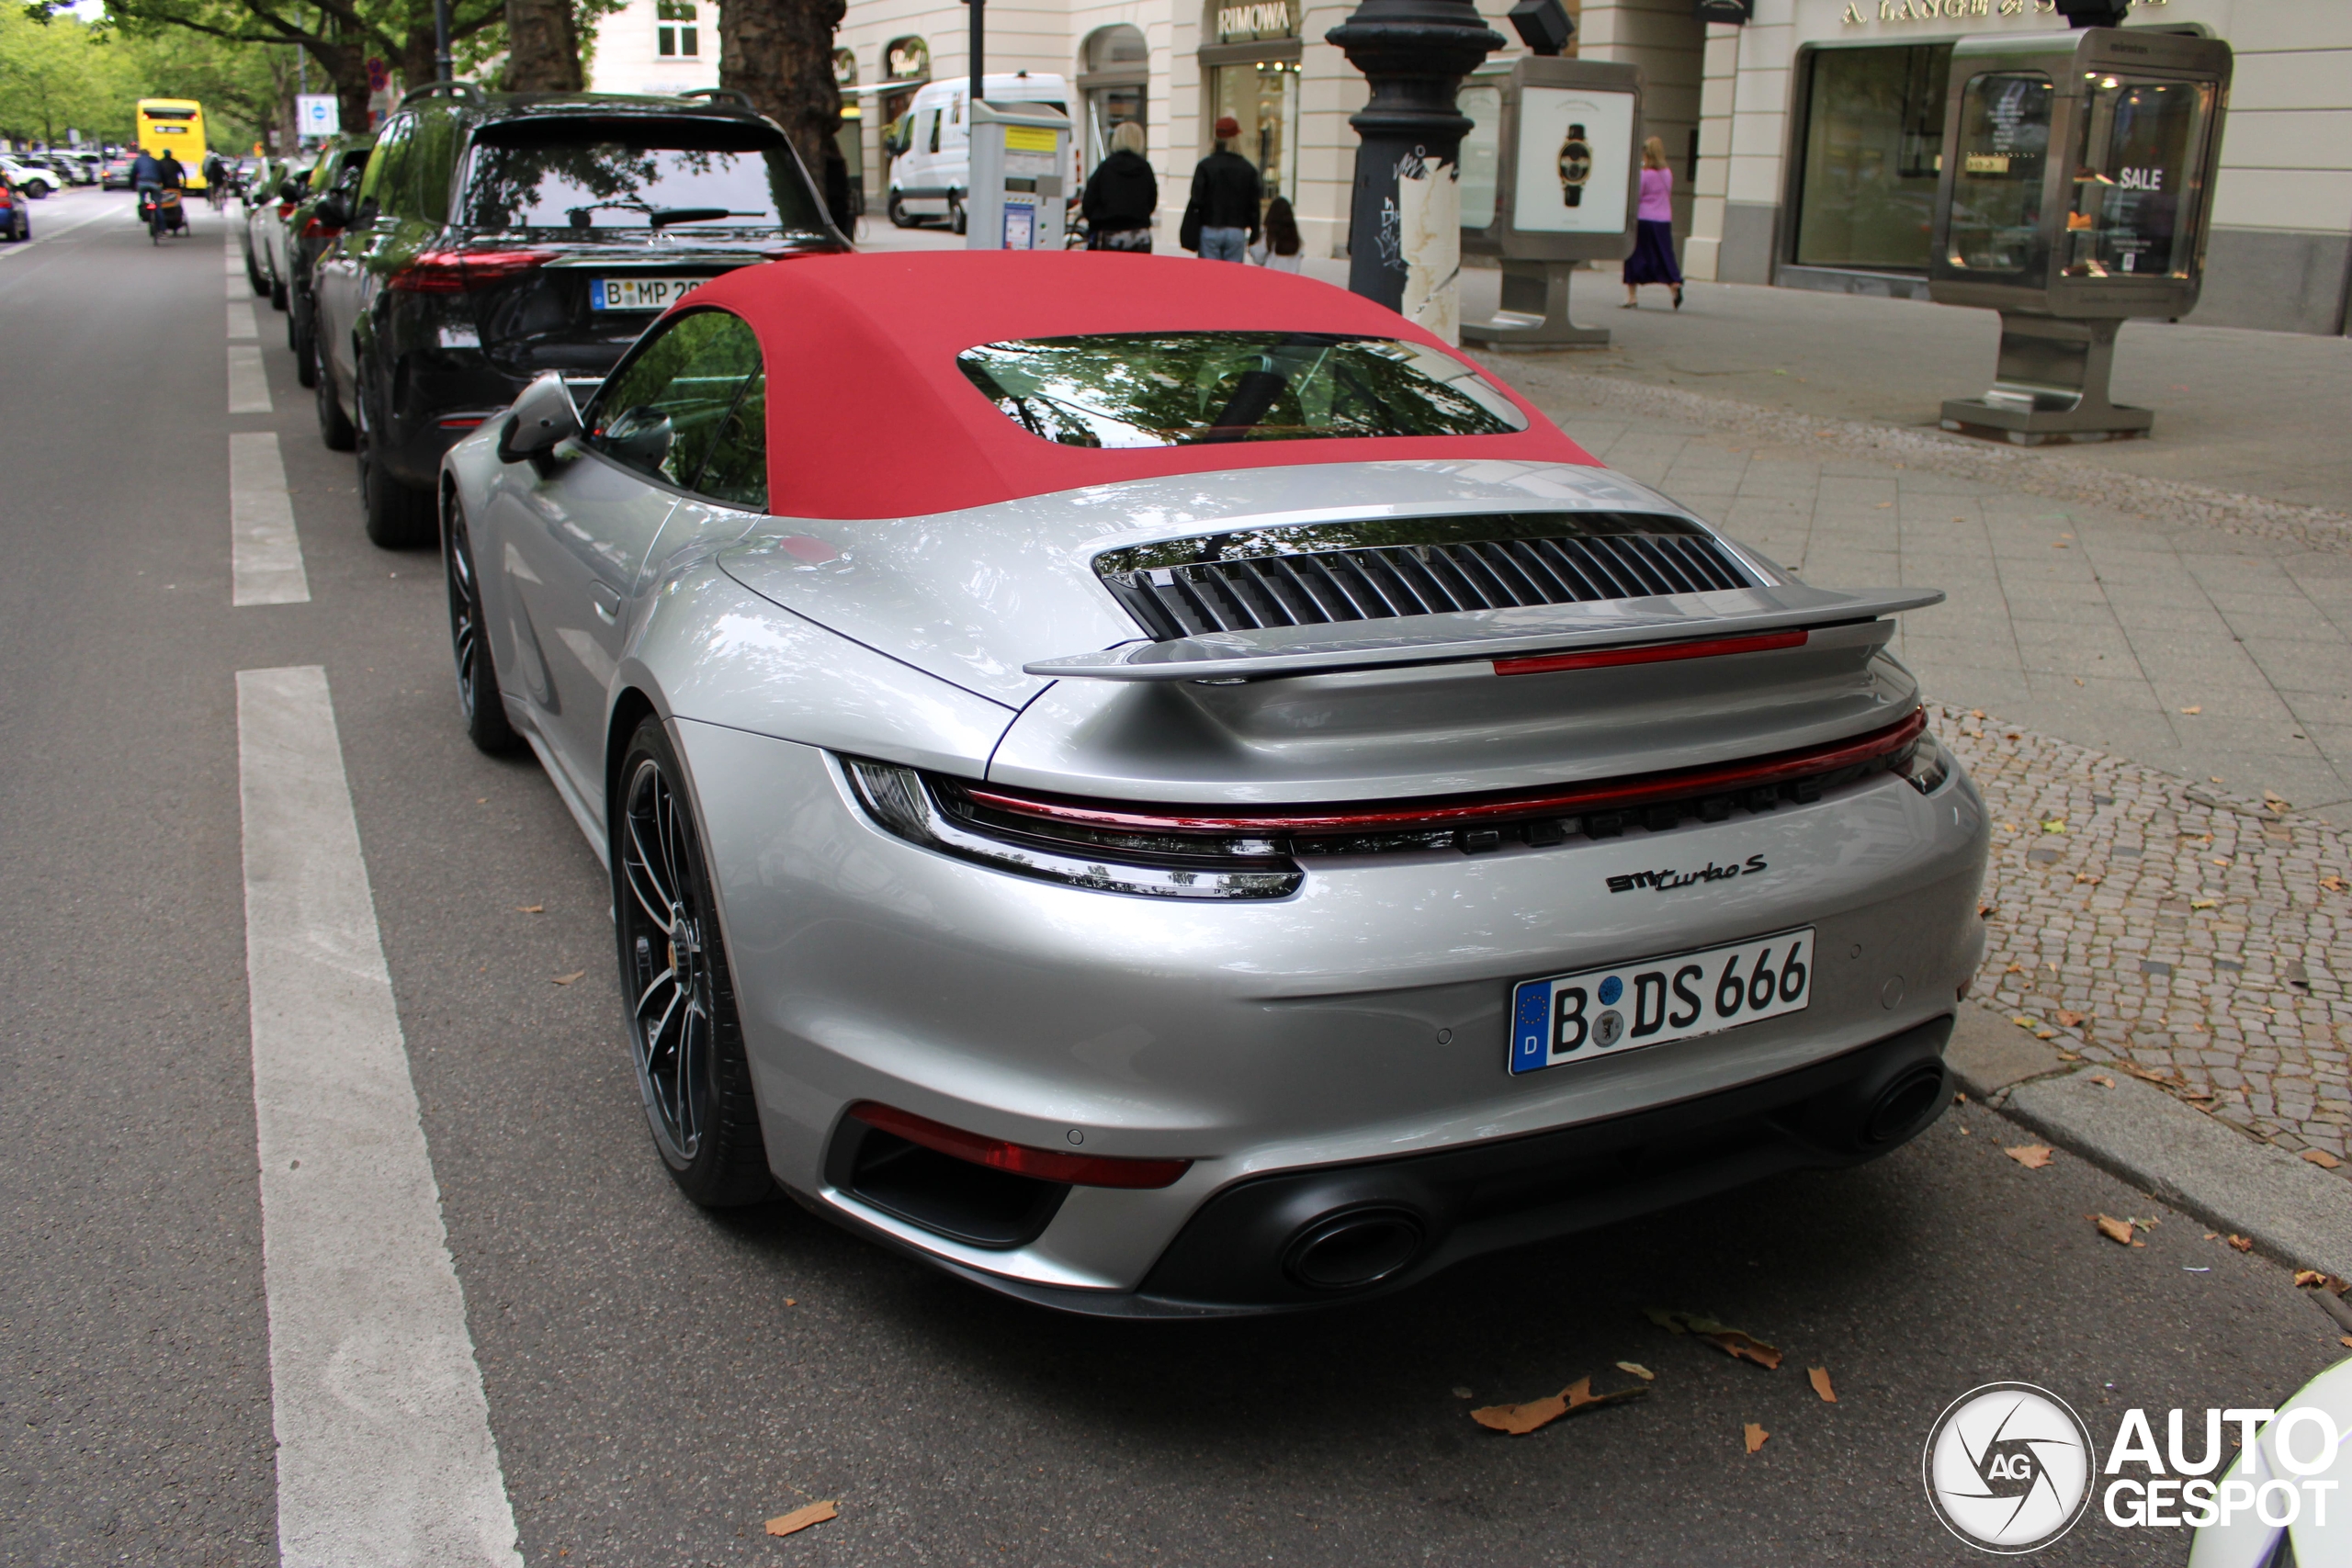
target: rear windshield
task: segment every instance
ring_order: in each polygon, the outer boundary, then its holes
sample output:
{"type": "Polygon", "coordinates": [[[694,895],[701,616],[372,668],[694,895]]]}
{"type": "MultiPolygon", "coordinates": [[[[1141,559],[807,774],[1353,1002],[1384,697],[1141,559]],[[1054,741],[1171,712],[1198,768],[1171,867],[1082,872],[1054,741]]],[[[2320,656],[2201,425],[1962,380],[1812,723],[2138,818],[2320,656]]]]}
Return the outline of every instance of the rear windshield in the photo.
{"type": "Polygon", "coordinates": [[[479,132],[469,155],[458,220],[475,228],[557,230],[571,232],[614,231],[821,232],[823,226],[808,186],[780,134],[763,126],[716,120],[630,119],[528,120],[487,127],[479,132]]]}
{"type": "Polygon", "coordinates": [[[1527,421],[1512,402],[1468,366],[1434,349],[1402,341],[1330,334],[1254,332],[1098,335],[1005,342],[968,349],[957,356],[962,372],[1008,416],[1041,438],[1065,445],[1113,448],[1288,439],[1499,434],[1524,430],[1527,421]]]}

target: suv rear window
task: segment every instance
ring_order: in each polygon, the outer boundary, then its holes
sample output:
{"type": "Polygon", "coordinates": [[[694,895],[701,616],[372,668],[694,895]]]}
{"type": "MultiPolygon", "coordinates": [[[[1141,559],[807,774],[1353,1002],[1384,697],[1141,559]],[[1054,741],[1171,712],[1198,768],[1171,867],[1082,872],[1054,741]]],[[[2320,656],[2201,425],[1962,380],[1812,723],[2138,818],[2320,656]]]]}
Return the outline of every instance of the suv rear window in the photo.
{"type": "Polygon", "coordinates": [[[957,362],[964,374],[1008,416],[1037,436],[1063,445],[1111,448],[1317,438],[1502,434],[1526,429],[1526,419],[1510,400],[1468,366],[1432,348],[1403,341],[1318,333],[1207,332],[1092,335],[995,343],[963,351],[957,362]]]}
{"type": "Polygon", "coordinates": [[[707,230],[823,232],[823,225],[808,186],[781,135],[763,126],[723,120],[646,119],[527,119],[483,127],[476,135],[462,182],[459,221],[474,228],[552,230],[568,232],[661,228],[675,233],[707,230]]]}

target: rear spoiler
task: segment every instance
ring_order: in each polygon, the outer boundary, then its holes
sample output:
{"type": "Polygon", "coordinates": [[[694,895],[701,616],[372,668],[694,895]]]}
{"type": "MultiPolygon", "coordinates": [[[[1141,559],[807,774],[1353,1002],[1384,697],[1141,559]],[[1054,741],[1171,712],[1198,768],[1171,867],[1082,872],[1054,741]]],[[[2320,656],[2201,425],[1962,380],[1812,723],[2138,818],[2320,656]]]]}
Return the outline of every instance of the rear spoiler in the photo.
{"type": "Polygon", "coordinates": [[[1213,633],[1029,662],[1023,669],[1034,676],[1134,682],[1260,680],[1401,665],[1509,659],[1599,647],[1635,646],[1700,637],[1715,639],[1784,629],[1870,620],[1943,602],[1939,589],[1885,589],[1843,592],[1791,584],[1581,604],[1443,613],[1378,621],[1213,633]]]}

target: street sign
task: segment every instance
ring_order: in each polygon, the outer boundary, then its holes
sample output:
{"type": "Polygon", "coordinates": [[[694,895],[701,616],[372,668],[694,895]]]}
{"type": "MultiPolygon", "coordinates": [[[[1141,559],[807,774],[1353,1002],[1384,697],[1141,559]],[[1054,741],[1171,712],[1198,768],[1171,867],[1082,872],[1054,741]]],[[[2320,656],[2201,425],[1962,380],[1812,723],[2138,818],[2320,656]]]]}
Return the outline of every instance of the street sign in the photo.
{"type": "Polygon", "coordinates": [[[332,94],[303,94],[297,97],[297,120],[299,134],[304,137],[332,137],[340,130],[338,97],[332,94]]]}

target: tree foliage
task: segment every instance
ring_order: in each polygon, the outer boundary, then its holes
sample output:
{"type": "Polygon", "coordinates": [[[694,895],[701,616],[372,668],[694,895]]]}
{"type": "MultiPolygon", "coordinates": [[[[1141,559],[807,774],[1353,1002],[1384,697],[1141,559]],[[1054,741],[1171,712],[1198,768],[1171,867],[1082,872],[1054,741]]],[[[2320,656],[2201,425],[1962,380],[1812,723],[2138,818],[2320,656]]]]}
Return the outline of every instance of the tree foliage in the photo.
{"type": "Polygon", "coordinates": [[[111,26],[85,24],[75,15],[0,5],[0,135],[64,145],[71,130],[80,130],[85,141],[130,141],[135,134],[134,105],[141,96],[186,96],[206,104],[213,146],[225,149],[249,146],[261,128],[276,120],[280,95],[271,51],[198,37],[169,40],[129,34],[111,26]]]}

